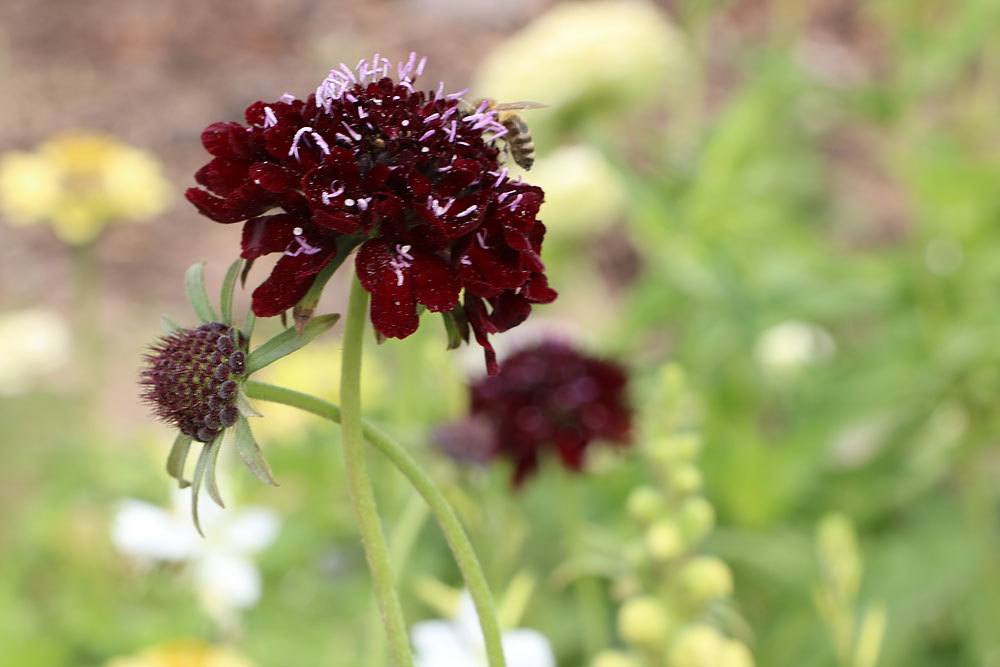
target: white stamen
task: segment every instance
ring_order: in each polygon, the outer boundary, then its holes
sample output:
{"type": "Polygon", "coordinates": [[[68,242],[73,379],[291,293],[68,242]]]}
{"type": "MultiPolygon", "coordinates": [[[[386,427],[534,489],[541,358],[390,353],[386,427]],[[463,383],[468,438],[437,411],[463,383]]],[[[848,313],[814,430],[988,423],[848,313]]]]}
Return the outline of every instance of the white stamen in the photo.
{"type": "Polygon", "coordinates": [[[436,130],[432,129],[427,131],[422,135],[421,135],[418,141],[423,141],[431,137],[435,132],[435,131],[436,130]]]}
{"type": "Polygon", "coordinates": [[[366,198],[359,198],[357,201],[357,207],[362,211],[367,210],[369,203],[373,198],[370,197],[366,198]]]}
{"type": "Polygon", "coordinates": [[[463,265],[469,266],[473,264],[470,258],[466,256],[464,256],[460,259],[460,263],[463,265]]]}
{"type": "Polygon", "coordinates": [[[476,205],[472,205],[462,211],[455,216],[457,218],[461,218],[466,216],[476,211],[478,207],[476,205]]]}
{"type": "Polygon", "coordinates": [[[329,155],[330,153],[330,149],[327,143],[319,133],[315,132],[311,132],[311,135],[317,144],[317,145],[324,154],[329,155]]]}
{"type": "MultiPolygon", "coordinates": [[[[508,172],[508,168],[504,167],[499,173],[496,181],[494,187],[499,187],[502,182],[507,178],[508,172]]],[[[494,173],[493,171],[489,173],[494,173]]]]}
{"type": "Polygon", "coordinates": [[[424,118],[424,122],[427,123],[431,122],[436,119],[440,117],[441,114],[436,112],[424,118]]]}
{"type": "Polygon", "coordinates": [[[449,136],[448,134],[449,141],[454,141],[456,136],[457,128],[457,120],[452,120],[449,129],[449,136]]]}
{"type": "Polygon", "coordinates": [[[479,246],[484,249],[489,249],[485,241],[485,237],[486,233],[483,229],[476,233],[476,238],[479,246]]]}
{"type": "Polygon", "coordinates": [[[350,207],[355,205],[355,200],[351,198],[348,198],[344,200],[344,205],[350,207]]]}
{"type": "Polygon", "coordinates": [[[419,77],[422,75],[427,62],[427,57],[425,56],[420,59],[420,60],[416,68],[415,77],[413,78],[419,77]]]}
{"type": "Polygon", "coordinates": [[[340,140],[344,141],[348,143],[353,143],[352,139],[346,135],[342,133],[338,132],[339,133],[335,133],[335,137],[340,140]]]}
{"type": "Polygon", "coordinates": [[[288,155],[293,156],[297,159],[299,159],[299,155],[298,151],[301,138],[306,132],[312,132],[312,127],[306,126],[301,128],[295,133],[288,155]]]}
{"type": "Polygon", "coordinates": [[[363,119],[368,117],[369,114],[363,108],[359,106],[357,109],[359,119],[363,119]]]}
{"type": "Polygon", "coordinates": [[[284,102],[282,103],[290,104],[295,101],[295,96],[289,92],[285,92],[280,96],[279,101],[284,102]]]}
{"type": "Polygon", "coordinates": [[[298,236],[302,235],[304,231],[302,227],[295,227],[293,230],[293,234],[294,236],[298,236]]]}
{"type": "Polygon", "coordinates": [[[461,90],[447,95],[446,94],[446,99],[458,99],[464,96],[469,90],[469,88],[465,88],[461,90]]]}
{"type": "Polygon", "coordinates": [[[402,127],[406,127],[410,125],[409,120],[404,120],[400,123],[402,127]]]}
{"type": "Polygon", "coordinates": [[[431,150],[427,147],[425,146],[421,148],[421,152],[423,153],[427,153],[431,150]]]}
{"type": "Polygon", "coordinates": [[[356,104],[358,101],[357,97],[352,94],[348,93],[344,95],[345,100],[346,99],[353,104],[356,104]]]}
{"type": "Polygon", "coordinates": [[[278,120],[273,110],[270,106],[264,106],[264,118],[263,127],[268,128],[273,127],[278,124],[278,120]]]}
{"type": "Polygon", "coordinates": [[[347,131],[350,136],[356,141],[361,139],[362,135],[345,123],[347,122],[342,121],[342,125],[347,131]]]}

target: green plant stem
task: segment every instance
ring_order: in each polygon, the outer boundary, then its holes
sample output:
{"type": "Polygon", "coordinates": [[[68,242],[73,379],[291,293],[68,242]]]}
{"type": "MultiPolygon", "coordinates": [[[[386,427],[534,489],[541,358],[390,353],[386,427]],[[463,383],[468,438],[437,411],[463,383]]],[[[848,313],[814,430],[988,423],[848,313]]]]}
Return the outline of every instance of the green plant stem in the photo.
{"type": "Polygon", "coordinates": [[[361,396],[360,391],[361,357],[368,302],[368,295],[355,278],[350,294],[343,343],[340,393],[342,404],[341,425],[344,457],[350,498],[373,581],[373,587],[395,664],[399,667],[412,667],[413,661],[406,625],[395,586],[389,553],[378,514],[373,488],[366,466],[361,416],[361,396]]]}
{"type": "MultiPolygon", "coordinates": [[[[493,600],[485,577],[468,537],[447,500],[415,460],[395,441],[376,426],[362,419],[363,436],[384,454],[408,480],[429,506],[447,541],[475,605],[484,637],[490,667],[505,667],[500,638],[500,632],[493,600]]],[[[248,381],[244,386],[247,397],[288,405],[336,422],[341,421],[341,410],[333,404],[303,393],[254,381],[248,381]]]]}

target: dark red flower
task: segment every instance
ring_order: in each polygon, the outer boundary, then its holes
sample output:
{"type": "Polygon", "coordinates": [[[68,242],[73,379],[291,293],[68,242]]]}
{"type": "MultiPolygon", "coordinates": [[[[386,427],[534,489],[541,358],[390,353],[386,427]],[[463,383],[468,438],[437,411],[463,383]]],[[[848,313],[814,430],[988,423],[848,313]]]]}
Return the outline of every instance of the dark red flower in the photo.
{"type": "Polygon", "coordinates": [[[588,356],[563,342],[548,341],[518,352],[503,362],[497,375],[484,378],[470,387],[470,417],[438,429],[435,439],[446,453],[462,462],[479,462],[498,457],[508,458],[514,464],[513,479],[516,486],[536,470],[546,450],[554,451],[566,467],[572,470],[582,470],[587,447],[593,442],[602,441],[623,445],[629,443],[631,427],[631,411],[627,404],[627,375],[618,364],[588,356]]]}
{"type": "Polygon", "coordinates": [[[212,124],[202,135],[203,145],[215,157],[195,175],[202,188],[189,188],[187,198],[206,216],[220,223],[244,222],[242,256],[251,260],[269,253],[283,253],[269,278],[253,294],[253,311],[259,316],[274,316],[295,305],[308,291],[318,273],[336,256],[360,245],[354,264],[363,287],[372,294],[371,319],[377,331],[385,337],[404,338],[417,330],[420,307],[445,314],[466,341],[471,333],[485,349],[488,371],[495,372],[497,363],[487,336],[516,326],[528,316],[532,304],[552,302],[557,294],[548,285],[540,255],[545,229],[536,216],[544,195],[541,189],[510,178],[500,159],[500,144],[506,131],[486,102],[471,110],[458,93],[415,90],[413,83],[426,64],[411,54],[390,79],[391,63],[377,55],[352,69],[342,64],[304,102],[288,94],[271,103],[257,102],[246,109],[246,126],[233,122],[212,124]]]}
{"type": "Polygon", "coordinates": [[[180,329],[161,338],[146,357],[147,367],[141,372],[140,383],[146,387],[142,397],[150,403],[159,418],[179,428],[185,435],[202,442],[210,442],[226,428],[233,425],[240,415],[236,406],[238,389],[246,370],[246,341],[233,328],[220,323],[205,323],[195,329],[180,329]]]}

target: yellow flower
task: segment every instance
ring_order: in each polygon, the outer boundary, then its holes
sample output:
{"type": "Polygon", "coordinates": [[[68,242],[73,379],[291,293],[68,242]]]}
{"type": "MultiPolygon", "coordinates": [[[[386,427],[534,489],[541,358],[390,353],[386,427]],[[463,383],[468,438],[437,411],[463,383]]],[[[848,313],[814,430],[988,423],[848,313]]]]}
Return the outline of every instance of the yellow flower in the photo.
{"type": "Polygon", "coordinates": [[[49,140],[33,153],[13,152],[0,157],[0,211],[14,224],[50,223],[58,237],[71,245],[91,242],[110,222],[140,222],[163,211],[167,206],[169,189],[158,163],[146,153],[101,135],[80,133],[63,135],[49,140]]]}
{"type": "Polygon", "coordinates": [[[154,647],[135,656],[114,659],[108,663],[106,667],[252,667],[252,663],[239,655],[227,649],[215,647],[199,641],[189,640],[181,640],[154,647]]]}

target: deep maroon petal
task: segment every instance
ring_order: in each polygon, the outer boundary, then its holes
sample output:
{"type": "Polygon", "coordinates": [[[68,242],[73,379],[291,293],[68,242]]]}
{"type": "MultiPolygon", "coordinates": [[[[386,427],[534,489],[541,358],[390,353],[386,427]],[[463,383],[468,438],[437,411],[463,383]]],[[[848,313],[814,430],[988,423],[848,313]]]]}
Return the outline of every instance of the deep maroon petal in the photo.
{"type": "Polygon", "coordinates": [[[297,174],[279,165],[265,162],[252,164],[249,170],[248,174],[255,184],[272,193],[284,193],[294,188],[298,181],[297,174]]]}
{"type": "Polygon", "coordinates": [[[266,254],[285,251],[292,243],[294,238],[293,229],[300,224],[299,220],[288,214],[277,214],[253,218],[245,223],[242,234],[242,251],[241,255],[244,259],[252,260],[266,254]]]}
{"type": "Polygon", "coordinates": [[[490,316],[490,320],[499,332],[506,331],[522,323],[531,313],[531,304],[522,295],[512,292],[505,292],[493,300],[494,309],[490,316]]]}
{"type": "Polygon", "coordinates": [[[278,261],[269,277],[254,290],[252,297],[252,310],[259,317],[268,317],[277,315],[294,306],[305,294],[311,286],[316,275],[332,257],[332,253],[325,252],[313,254],[302,253],[296,256],[287,254],[278,261]]]}
{"type": "Polygon", "coordinates": [[[270,206],[269,201],[265,198],[243,192],[247,186],[241,186],[241,189],[234,192],[228,198],[218,197],[204,190],[197,188],[189,188],[185,193],[186,198],[198,208],[199,212],[217,222],[224,223],[233,223],[242,221],[265,212],[270,206]]]}
{"type": "Polygon", "coordinates": [[[231,193],[246,182],[249,164],[244,160],[240,160],[220,157],[214,159],[197,171],[195,175],[196,181],[218,195],[224,196],[231,193]]]}
{"type": "Polygon", "coordinates": [[[457,281],[452,275],[449,267],[443,260],[426,253],[413,250],[414,260],[409,274],[414,282],[413,288],[418,302],[424,305],[430,310],[436,312],[445,312],[450,311],[457,305],[459,296],[460,286],[457,281]]]}

